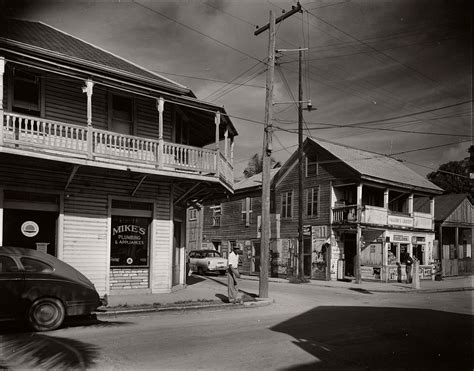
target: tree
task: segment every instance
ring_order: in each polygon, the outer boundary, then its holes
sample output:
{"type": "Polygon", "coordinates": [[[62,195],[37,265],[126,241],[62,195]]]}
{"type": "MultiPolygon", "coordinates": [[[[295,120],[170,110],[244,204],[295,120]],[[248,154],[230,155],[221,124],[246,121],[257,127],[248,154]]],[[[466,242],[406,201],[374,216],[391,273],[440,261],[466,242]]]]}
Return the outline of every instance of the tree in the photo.
{"type": "MultiPolygon", "coordinates": [[[[252,156],[243,172],[243,173],[246,179],[252,176],[263,172],[263,157],[257,153],[252,156]]],[[[272,168],[276,168],[281,167],[281,163],[271,158],[271,160],[272,168]]]]}
{"type": "MultiPolygon", "coordinates": [[[[459,161],[453,161],[440,165],[437,171],[432,172],[427,175],[428,180],[443,189],[445,194],[450,194],[454,193],[457,194],[464,193],[468,194],[470,201],[474,203],[474,183],[472,179],[470,179],[470,168],[472,167],[471,158],[467,157],[463,160],[459,161]]],[[[474,152],[472,145],[469,151],[471,153],[471,157],[474,152]]]]}

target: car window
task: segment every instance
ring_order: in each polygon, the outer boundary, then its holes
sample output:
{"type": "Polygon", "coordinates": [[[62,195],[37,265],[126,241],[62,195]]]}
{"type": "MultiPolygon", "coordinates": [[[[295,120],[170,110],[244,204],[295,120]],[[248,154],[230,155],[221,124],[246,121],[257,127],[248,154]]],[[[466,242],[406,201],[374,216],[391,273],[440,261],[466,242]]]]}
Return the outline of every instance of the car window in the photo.
{"type": "Polygon", "coordinates": [[[25,271],[30,272],[52,272],[53,268],[49,265],[41,261],[35,259],[22,257],[20,260],[24,267],[25,271]]]}
{"type": "Polygon", "coordinates": [[[19,270],[17,265],[15,261],[11,258],[6,256],[0,256],[0,273],[15,272],[17,272],[19,270]]]}

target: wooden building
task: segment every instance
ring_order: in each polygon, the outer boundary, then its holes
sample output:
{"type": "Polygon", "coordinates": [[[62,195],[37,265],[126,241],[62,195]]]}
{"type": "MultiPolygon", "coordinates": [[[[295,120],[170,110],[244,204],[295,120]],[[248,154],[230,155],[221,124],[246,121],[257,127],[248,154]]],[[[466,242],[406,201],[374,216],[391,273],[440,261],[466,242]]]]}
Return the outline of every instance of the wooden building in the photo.
{"type": "Polygon", "coordinates": [[[43,250],[74,266],[91,279],[101,294],[170,292],[173,288],[185,284],[185,236],[186,210],[190,203],[205,197],[233,192],[232,153],[236,131],[223,108],[198,100],[188,88],[43,23],[10,19],[2,22],[0,35],[0,245],[12,245],[43,250]]]}
{"type": "MultiPolygon", "coordinates": [[[[356,279],[399,280],[405,279],[404,261],[408,252],[420,260],[422,278],[431,279],[433,271],[434,217],[434,196],[440,194],[442,190],[398,161],[388,157],[332,143],[307,139],[304,143],[304,175],[303,184],[304,194],[299,195],[298,152],[294,153],[273,177],[271,198],[272,230],[270,273],[279,276],[291,275],[295,271],[298,253],[298,198],[303,197],[303,245],[302,250],[305,276],[322,280],[351,278],[356,279]],[[429,199],[422,208],[415,208],[418,199],[429,199]]],[[[244,215],[247,204],[235,197],[253,191],[249,185],[247,191],[241,187],[232,198],[219,204],[217,209],[207,205],[204,209],[203,239],[217,240],[224,244],[240,244],[243,248],[243,255],[255,260],[254,251],[245,247],[259,245],[258,222],[262,207],[252,207],[252,217],[258,224],[249,228],[256,231],[250,237],[237,218],[239,214],[244,215]],[[221,224],[216,226],[211,217],[219,209],[221,224]]],[[[252,205],[258,205],[261,195],[257,189],[252,198],[252,205]]],[[[259,269],[250,265],[244,269],[244,273],[255,273],[259,269]]]]}
{"type": "Polygon", "coordinates": [[[436,260],[440,262],[441,268],[442,276],[450,276],[467,275],[472,274],[472,260],[474,240],[473,241],[474,221],[474,207],[470,201],[466,194],[448,194],[435,197],[435,226],[437,249],[434,250],[436,260]]]}

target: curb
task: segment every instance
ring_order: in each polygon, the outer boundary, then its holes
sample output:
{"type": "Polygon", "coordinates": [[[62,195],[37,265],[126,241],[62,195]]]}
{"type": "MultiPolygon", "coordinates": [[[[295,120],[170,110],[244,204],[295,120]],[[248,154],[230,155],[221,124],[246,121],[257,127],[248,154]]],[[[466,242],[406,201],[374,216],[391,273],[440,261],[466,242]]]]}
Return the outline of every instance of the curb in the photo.
{"type": "Polygon", "coordinates": [[[242,304],[221,303],[211,304],[182,305],[171,305],[163,307],[150,307],[113,310],[107,310],[103,312],[92,312],[98,319],[103,318],[117,317],[123,315],[141,314],[166,312],[177,311],[190,311],[208,309],[235,309],[248,307],[249,308],[267,306],[275,302],[273,299],[256,299],[256,301],[243,302],[242,304]]]}

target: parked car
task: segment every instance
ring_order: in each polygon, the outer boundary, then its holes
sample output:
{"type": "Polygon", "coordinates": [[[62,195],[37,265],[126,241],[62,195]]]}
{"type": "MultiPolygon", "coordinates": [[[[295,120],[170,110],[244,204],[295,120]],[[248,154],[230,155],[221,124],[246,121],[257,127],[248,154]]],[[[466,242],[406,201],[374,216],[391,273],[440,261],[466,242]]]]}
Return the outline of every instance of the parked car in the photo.
{"type": "Polygon", "coordinates": [[[192,271],[202,275],[203,274],[210,272],[225,274],[227,270],[228,264],[227,259],[223,258],[219,252],[215,250],[194,250],[189,252],[189,266],[192,271]]]}
{"type": "Polygon", "coordinates": [[[4,316],[13,317],[25,320],[35,331],[47,331],[57,329],[63,322],[66,316],[87,315],[102,305],[106,305],[106,298],[101,299],[92,282],[76,269],[49,254],[30,249],[11,247],[0,247],[0,314],[4,316]]]}

